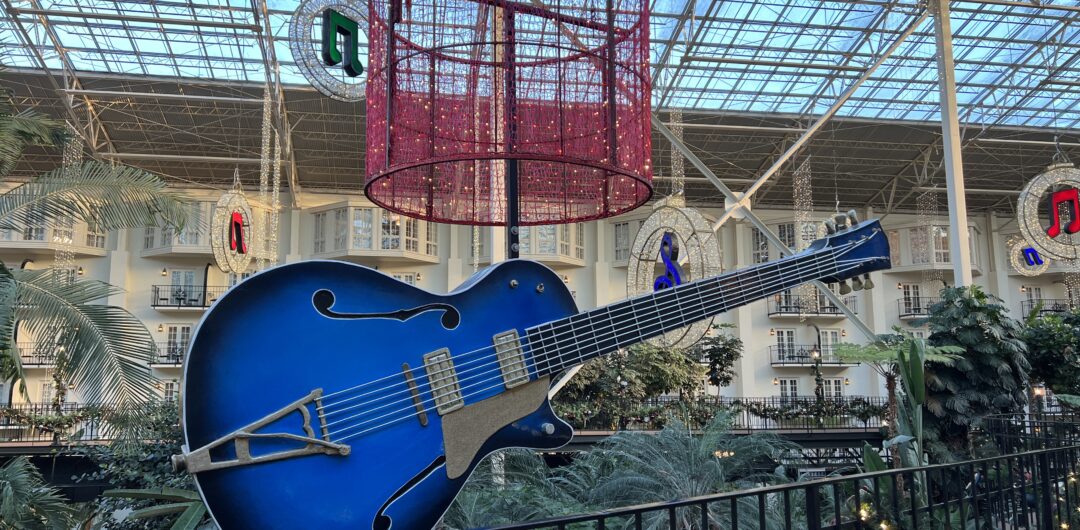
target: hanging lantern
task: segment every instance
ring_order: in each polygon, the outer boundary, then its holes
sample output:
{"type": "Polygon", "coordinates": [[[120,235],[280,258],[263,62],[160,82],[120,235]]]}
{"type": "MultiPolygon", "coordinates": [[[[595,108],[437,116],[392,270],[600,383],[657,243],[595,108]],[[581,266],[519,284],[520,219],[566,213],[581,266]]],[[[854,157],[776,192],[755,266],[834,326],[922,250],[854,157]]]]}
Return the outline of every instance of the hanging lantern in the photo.
{"type": "Polygon", "coordinates": [[[652,196],[648,5],[642,0],[576,0],[570,3],[449,0],[431,4],[394,0],[371,3],[366,126],[366,196],[382,207],[412,217],[438,222],[497,225],[506,223],[507,182],[516,174],[521,225],[581,222],[615,215],[637,207],[652,196]]]}

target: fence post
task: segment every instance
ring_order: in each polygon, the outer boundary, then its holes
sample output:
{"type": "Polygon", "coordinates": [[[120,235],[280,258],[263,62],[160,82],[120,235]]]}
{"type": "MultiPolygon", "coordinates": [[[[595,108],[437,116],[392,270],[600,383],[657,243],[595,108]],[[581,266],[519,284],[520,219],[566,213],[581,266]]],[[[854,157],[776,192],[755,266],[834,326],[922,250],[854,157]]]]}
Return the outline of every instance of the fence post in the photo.
{"type": "MultiPolygon", "coordinates": [[[[820,499],[818,493],[818,484],[810,484],[805,488],[807,521],[808,530],[820,530],[821,526],[821,522],[820,499]]],[[[789,512],[788,517],[791,517],[789,512]]]]}
{"type": "Polygon", "coordinates": [[[1042,530],[1053,530],[1053,510],[1051,486],[1051,477],[1048,453],[1044,452],[1038,455],[1039,476],[1040,498],[1040,504],[1039,508],[1040,520],[1038,527],[1042,530]]]}

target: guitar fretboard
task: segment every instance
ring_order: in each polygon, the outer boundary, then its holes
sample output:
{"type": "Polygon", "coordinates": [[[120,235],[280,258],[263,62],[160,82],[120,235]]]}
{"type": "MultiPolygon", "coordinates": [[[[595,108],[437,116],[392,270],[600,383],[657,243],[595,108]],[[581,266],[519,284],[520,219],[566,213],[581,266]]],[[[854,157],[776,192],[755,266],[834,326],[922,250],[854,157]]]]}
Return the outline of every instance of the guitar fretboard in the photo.
{"type": "Polygon", "coordinates": [[[632,298],[528,329],[527,336],[537,376],[557,373],[569,367],[741,306],[812,280],[829,276],[837,272],[834,248],[801,253],[784,259],[759,265],[632,298]]]}

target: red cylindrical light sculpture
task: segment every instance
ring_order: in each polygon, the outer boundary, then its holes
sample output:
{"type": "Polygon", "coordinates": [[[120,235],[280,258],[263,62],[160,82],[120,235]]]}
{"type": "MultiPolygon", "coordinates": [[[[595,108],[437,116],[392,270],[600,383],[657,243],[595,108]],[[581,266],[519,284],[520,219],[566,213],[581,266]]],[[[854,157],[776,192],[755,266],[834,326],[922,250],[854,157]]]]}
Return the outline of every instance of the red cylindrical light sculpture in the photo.
{"type": "Polygon", "coordinates": [[[651,197],[651,141],[648,12],[645,0],[392,0],[371,2],[367,104],[366,195],[379,205],[407,216],[448,223],[495,225],[506,223],[506,178],[516,173],[521,225],[575,222],[611,216],[635,208],[651,197]]]}

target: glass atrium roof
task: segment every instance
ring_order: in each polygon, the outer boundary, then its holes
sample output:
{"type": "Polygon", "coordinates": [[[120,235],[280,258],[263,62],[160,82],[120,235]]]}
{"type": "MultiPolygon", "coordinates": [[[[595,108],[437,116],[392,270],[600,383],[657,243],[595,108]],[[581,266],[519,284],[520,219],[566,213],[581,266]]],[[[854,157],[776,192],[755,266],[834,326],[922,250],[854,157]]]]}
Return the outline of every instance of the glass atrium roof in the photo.
{"type": "MultiPolygon", "coordinates": [[[[652,12],[652,58],[655,73],[654,108],[683,108],[730,115],[743,113],[807,118],[822,113],[923,11],[916,0],[655,0],[652,12]]],[[[274,60],[264,55],[267,18],[283,85],[307,85],[293,62],[288,42],[288,22],[299,0],[268,0],[268,13],[262,13],[262,0],[2,0],[6,9],[0,21],[0,59],[9,66],[62,71],[64,57],[76,72],[266,83],[266,66],[274,60]],[[26,36],[34,47],[25,47],[26,36]]],[[[1080,23],[1080,0],[1054,0],[1036,8],[1027,0],[952,1],[958,96],[963,123],[982,126],[1013,126],[1070,129],[1080,121],[1080,23]]],[[[932,19],[927,18],[840,110],[839,116],[886,121],[932,121],[937,119],[937,70],[932,19]]]]}

